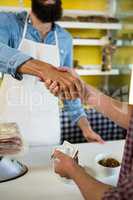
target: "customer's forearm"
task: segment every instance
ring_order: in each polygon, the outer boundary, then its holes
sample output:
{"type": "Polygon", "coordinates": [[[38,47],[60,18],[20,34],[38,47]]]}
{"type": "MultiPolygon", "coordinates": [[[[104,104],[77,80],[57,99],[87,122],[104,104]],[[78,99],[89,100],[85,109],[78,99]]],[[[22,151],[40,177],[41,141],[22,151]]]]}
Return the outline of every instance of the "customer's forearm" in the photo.
{"type": "Polygon", "coordinates": [[[88,96],[88,103],[89,105],[93,105],[96,109],[97,110],[109,118],[120,126],[127,129],[128,127],[131,114],[132,107],[128,105],[128,103],[118,101],[106,95],[105,95],[96,89],[90,86],[88,86],[88,91],[91,91],[91,94],[89,98],[88,96]]]}
{"type": "Polygon", "coordinates": [[[82,116],[84,117],[81,117],[77,123],[77,124],[80,128],[82,131],[86,131],[86,129],[91,129],[91,126],[87,118],[88,117],[82,116]]]}
{"type": "Polygon", "coordinates": [[[111,186],[103,184],[103,183],[97,181],[91,177],[86,173],[82,167],[78,166],[75,169],[75,171],[72,176],[73,179],[78,186],[81,192],[84,197],[85,200],[102,200],[102,198],[104,194],[107,190],[111,188],[111,186]]]}
{"type": "Polygon", "coordinates": [[[120,126],[126,129],[128,128],[131,115],[131,108],[132,110],[131,106],[127,105],[129,104],[125,102],[121,102],[114,99],[105,95],[101,95],[100,100],[100,107],[98,104],[97,108],[98,110],[120,126]]]}

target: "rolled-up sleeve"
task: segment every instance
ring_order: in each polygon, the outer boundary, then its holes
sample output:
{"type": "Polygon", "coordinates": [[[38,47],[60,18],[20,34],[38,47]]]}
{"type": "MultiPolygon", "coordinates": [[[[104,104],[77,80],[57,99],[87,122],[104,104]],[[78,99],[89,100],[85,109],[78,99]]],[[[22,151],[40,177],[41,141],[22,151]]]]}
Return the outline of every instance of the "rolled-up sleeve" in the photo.
{"type": "MultiPolygon", "coordinates": [[[[76,99],[74,100],[65,100],[64,103],[64,110],[67,112],[70,119],[71,120],[71,124],[74,125],[78,122],[81,117],[86,117],[86,114],[83,107],[81,103],[81,100],[80,99],[76,99]]],[[[73,66],[73,51],[72,38],[70,34],[68,32],[67,34],[67,38],[65,43],[64,43],[66,46],[66,52],[65,59],[63,63],[63,66],[70,68],[74,67],[73,66]]]]}
{"type": "Polygon", "coordinates": [[[101,199],[104,200],[132,200],[133,198],[133,174],[131,175],[126,176],[128,177],[123,178],[123,181],[121,181],[121,184],[117,186],[117,187],[110,190],[105,193],[103,198],[101,199]]]}
{"type": "Polygon", "coordinates": [[[86,117],[86,115],[83,107],[81,103],[81,100],[80,99],[77,99],[73,100],[65,100],[64,103],[64,109],[67,113],[68,111],[68,114],[70,118],[72,125],[74,125],[78,122],[81,117],[86,117]]]}
{"type": "Polygon", "coordinates": [[[28,60],[32,58],[31,57],[10,46],[10,42],[12,37],[11,33],[12,27],[12,22],[10,20],[9,16],[5,13],[0,13],[0,48],[0,72],[4,73],[8,73],[14,76],[12,77],[15,77],[16,72],[18,67],[19,67],[28,60]]]}

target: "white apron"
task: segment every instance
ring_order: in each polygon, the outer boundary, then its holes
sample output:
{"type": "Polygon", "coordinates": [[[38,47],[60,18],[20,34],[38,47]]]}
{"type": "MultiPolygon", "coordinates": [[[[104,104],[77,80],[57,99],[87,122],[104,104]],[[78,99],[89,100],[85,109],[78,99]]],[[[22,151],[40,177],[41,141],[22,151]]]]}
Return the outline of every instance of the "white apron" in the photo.
{"type": "MultiPolygon", "coordinates": [[[[5,75],[2,83],[0,89],[0,121],[5,122],[17,122],[20,128],[22,134],[30,144],[35,145],[43,145],[58,144],[60,140],[60,125],[59,114],[58,99],[51,94],[46,88],[42,82],[36,77],[28,75],[24,75],[22,81],[15,80],[9,75],[5,75]]],[[[39,60],[44,61],[58,67],[60,62],[59,59],[59,54],[58,41],[56,31],[55,33],[56,45],[50,45],[42,43],[38,43],[27,39],[25,37],[27,29],[27,21],[26,19],[22,40],[19,47],[19,50],[39,60]]]]}

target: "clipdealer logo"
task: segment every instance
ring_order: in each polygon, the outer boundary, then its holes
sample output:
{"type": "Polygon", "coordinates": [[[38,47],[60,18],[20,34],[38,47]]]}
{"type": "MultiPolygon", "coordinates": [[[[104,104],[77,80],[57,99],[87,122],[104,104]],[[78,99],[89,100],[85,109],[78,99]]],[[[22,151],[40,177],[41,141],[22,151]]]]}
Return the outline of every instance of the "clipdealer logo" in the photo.
{"type": "Polygon", "coordinates": [[[8,106],[16,109],[22,108],[26,108],[31,111],[47,111],[49,110],[49,106],[47,106],[49,102],[48,94],[47,96],[45,93],[41,93],[33,88],[32,89],[27,87],[26,89],[24,86],[14,86],[10,88],[6,91],[6,101],[8,106]]]}

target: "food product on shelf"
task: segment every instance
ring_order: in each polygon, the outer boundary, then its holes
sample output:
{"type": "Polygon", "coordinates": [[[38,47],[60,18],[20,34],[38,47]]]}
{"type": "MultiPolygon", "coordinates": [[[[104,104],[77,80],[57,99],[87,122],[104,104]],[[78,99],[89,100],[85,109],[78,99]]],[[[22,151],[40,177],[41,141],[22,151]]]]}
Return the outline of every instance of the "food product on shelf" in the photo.
{"type": "Polygon", "coordinates": [[[93,39],[97,39],[96,40],[101,38],[97,37],[90,37],[80,36],[76,35],[78,36],[74,36],[74,39],[89,39],[87,40],[91,39],[89,40],[93,39]]]}
{"type": "Polygon", "coordinates": [[[79,63],[79,60],[73,60],[73,67],[77,69],[82,69],[82,67],[79,63]]]}
{"type": "Polygon", "coordinates": [[[112,23],[116,23],[120,21],[116,18],[111,17],[99,16],[95,16],[91,15],[93,16],[77,16],[78,21],[83,22],[88,22],[103,23],[107,23],[105,22],[112,23]]]}
{"type": "Polygon", "coordinates": [[[111,17],[109,17],[108,20],[109,23],[118,23],[119,21],[119,19],[111,17]]]}
{"type": "Polygon", "coordinates": [[[76,16],[78,17],[74,16],[76,17],[68,16],[63,16],[61,20],[62,21],[68,21],[75,22],[73,21],[82,22],[87,22],[102,23],[108,23],[106,22],[111,23],[116,23],[120,21],[118,19],[113,17],[100,16],[96,16],[90,15],[92,16],[88,15],[90,16],[76,16]]]}
{"type": "Polygon", "coordinates": [[[62,21],[78,21],[75,17],[67,16],[63,16],[61,20],[62,21]]]}
{"type": "Polygon", "coordinates": [[[112,69],[112,58],[114,53],[116,49],[116,46],[112,44],[107,44],[109,45],[105,45],[102,50],[102,65],[101,70],[104,71],[108,71],[112,69]]]}

